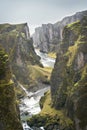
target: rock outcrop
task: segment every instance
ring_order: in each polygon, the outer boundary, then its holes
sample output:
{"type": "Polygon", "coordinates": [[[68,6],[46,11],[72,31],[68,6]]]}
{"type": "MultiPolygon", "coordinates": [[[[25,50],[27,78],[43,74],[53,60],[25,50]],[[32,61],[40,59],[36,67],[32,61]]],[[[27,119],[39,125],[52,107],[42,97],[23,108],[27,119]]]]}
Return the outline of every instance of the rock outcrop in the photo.
{"type": "Polygon", "coordinates": [[[60,50],[58,52],[56,62],[52,73],[51,80],[51,89],[52,105],[55,109],[60,110],[64,110],[66,114],[73,122],[73,127],[68,130],[87,130],[87,100],[86,102],[87,96],[87,17],[85,16],[82,20],[68,25],[64,28],[63,35],[63,40],[60,46],[60,50]]]}
{"type": "Polygon", "coordinates": [[[8,56],[4,51],[0,45],[0,130],[23,130],[22,127],[21,122],[20,124],[19,114],[17,109],[16,98],[15,99],[14,84],[12,80],[11,81],[12,76],[9,64],[9,61],[8,56]]]}
{"type": "Polygon", "coordinates": [[[27,23],[23,23],[25,24],[12,25],[8,24],[1,24],[0,27],[0,43],[8,54],[9,56],[11,68],[15,77],[17,80],[18,81],[22,83],[22,84],[29,85],[29,65],[37,65],[41,66],[41,63],[39,61],[40,59],[36,54],[33,47],[33,42],[31,38],[30,39],[29,29],[27,23]]]}
{"type": "Polygon", "coordinates": [[[42,26],[35,29],[35,32],[32,37],[33,37],[34,45],[36,47],[40,49],[40,51],[45,52],[53,51],[55,52],[57,51],[62,40],[62,34],[63,30],[66,25],[76,21],[79,20],[80,20],[84,17],[83,16],[87,15],[87,11],[82,11],[84,12],[79,12],[74,15],[73,15],[69,17],[65,17],[63,20],[58,22],[54,24],[42,24],[42,26]]]}

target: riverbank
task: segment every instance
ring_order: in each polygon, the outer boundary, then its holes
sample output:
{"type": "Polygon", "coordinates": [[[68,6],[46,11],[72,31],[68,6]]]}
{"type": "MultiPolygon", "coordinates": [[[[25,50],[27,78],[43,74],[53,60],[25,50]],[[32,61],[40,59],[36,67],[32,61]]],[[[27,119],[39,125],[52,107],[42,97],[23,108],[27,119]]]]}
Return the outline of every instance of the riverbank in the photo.
{"type": "Polygon", "coordinates": [[[35,49],[36,54],[39,56],[40,56],[41,60],[40,60],[44,67],[52,67],[53,69],[55,62],[55,58],[49,57],[50,56],[46,53],[41,52],[37,49],[35,49]]]}
{"type": "MultiPolygon", "coordinates": [[[[31,117],[36,114],[37,114],[41,111],[39,103],[41,97],[45,95],[43,94],[50,89],[50,86],[47,87],[39,90],[33,93],[34,92],[31,92],[27,91],[20,83],[21,88],[25,91],[26,95],[25,97],[20,99],[20,104],[19,105],[20,111],[20,115],[24,130],[26,129],[24,128],[30,129],[30,126],[28,126],[26,121],[31,117]]],[[[34,130],[33,128],[32,130],[34,130]]]]}
{"type": "MultiPolygon", "coordinates": [[[[41,82],[38,83],[40,87],[37,88],[37,86],[33,88],[31,88],[33,87],[29,88],[29,90],[23,86],[23,85],[19,83],[19,85],[21,88],[26,94],[26,96],[24,96],[24,97],[20,99],[20,105],[19,103],[20,113],[21,119],[23,126],[24,130],[26,129],[30,130],[34,130],[36,128],[31,129],[33,128],[29,128],[31,127],[27,125],[27,120],[34,115],[39,114],[41,110],[39,103],[40,100],[43,95],[44,97],[44,93],[48,91],[49,89],[50,91],[50,88],[49,83],[46,83],[50,80],[50,76],[53,66],[54,68],[55,59],[53,58],[48,57],[48,55],[39,51],[40,50],[35,50],[38,56],[39,55],[41,58],[41,60],[40,60],[44,67],[42,68],[39,67],[38,69],[38,66],[33,66],[31,69],[32,73],[33,74],[29,76],[33,77],[33,80],[36,79],[34,80],[39,79],[40,81],[41,77],[42,74],[46,76],[44,77],[47,78],[43,80],[41,84],[41,82]],[[40,78],[35,77],[35,75],[38,76],[40,75],[40,78]]],[[[43,130],[45,129],[41,126],[37,129],[39,130],[43,130]]]]}

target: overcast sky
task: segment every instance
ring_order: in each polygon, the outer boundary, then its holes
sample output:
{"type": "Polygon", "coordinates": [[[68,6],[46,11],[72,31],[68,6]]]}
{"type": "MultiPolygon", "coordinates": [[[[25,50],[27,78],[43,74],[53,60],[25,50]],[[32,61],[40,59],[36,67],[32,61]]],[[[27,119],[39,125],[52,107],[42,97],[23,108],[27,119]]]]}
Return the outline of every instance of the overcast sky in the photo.
{"type": "Polygon", "coordinates": [[[0,23],[22,23],[27,22],[30,28],[31,34],[34,30],[33,31],[34,27],[39,26],[44,23],[54,23],[61,20],[63,17],[68,16],[80,11],[87,10],[87,0],[0,0],[0,23]]]}

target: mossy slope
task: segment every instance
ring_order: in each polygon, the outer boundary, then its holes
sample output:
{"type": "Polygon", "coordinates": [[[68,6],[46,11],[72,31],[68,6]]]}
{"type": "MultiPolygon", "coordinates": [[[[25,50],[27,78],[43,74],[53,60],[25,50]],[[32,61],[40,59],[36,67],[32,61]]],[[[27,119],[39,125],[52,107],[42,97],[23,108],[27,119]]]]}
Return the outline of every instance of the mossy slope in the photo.
{"type": "Polygon", "coordinates": [[[63,36],[63,40],[61,44],[61,47],[58,52],[56,62],[54,68],[52,72],[51,81],[51,93],[49,92],[45,93],[43,97],[41,98],[40,103],[41,110],[40,114],[34,116],[28,120],[28,124],[32,127],[32,126],[39,127],[44,126],[45,130],[59,130],[57,129],[64,130],[86,130],[87,120],[87,104],[86,100],[87,96],[87,49],[87,18],[85,17],[80,21],[78,21],[65,27],[64,29],[63,36]]]}
{"type": "Polygon", "coordinates": [[[30,72],[29,65],[37,65],[42,67],[42,66],[39,60],[40,60],[40,57],[37,56],[34,50],[33,46],[33,42],[31,38],[30,39],[29,29],[27,23],[23,23],[25,24],[12,25],[8,24],[1,24],[0,27],[0,43],[3,47],[9,56],[11,68],[13,72],[15,79],[21,83],[22,84],[26,86],[26,85],[29,86],[30,84],[30,79],[29,74],[30,72]]]}
{"type": "Polygon", "coordinates": [[[43,97],[42,97],[40,101],[40,105],[42,110],[41,110],[40,114],[34,116],[28,120],[28,124],[32,127],[33,126],[39,127],[44,126],[45,130],[55,130],[59,129],[64,130],[68,130],[72,128],[73,124],[72,120],[67,117],[64,110],[57,110],[51,106],[51,96],[50,91],[49,91],[45,93],[43,97]]]}
{"type": "Polygon", "coordinates": [[[19,115],[17,108],[16,100],[15,98],[14,85],[12,81],[11,82],[11,77],[12,77],[10,69],[9,64],[8,56],[0,46],[0,129],[3,130],[23,130],[20,122],[19,115]]]}
{"type": "Polygon", "coordinates": [[[65,27],[63,33],[63,39],[60,50],[57,55],[56,63],[54,69],[52,73],[51,80],[51,87],[52,105],[57,109],[63,109],[66,111],[66,115],[71,119],[73,120],[75,128],[72,129],[76,130],[75,129],[77,130],[78,128],[84,130],[86,129],[87,121],[87,114],[86,116],[87,110],[87,104],[86,100],[87,96],[87,73],[87,17],[85,17],[80,21],[78,21],[65,27]],[[81,107],[82,106],[84,107],[81,107]]]}

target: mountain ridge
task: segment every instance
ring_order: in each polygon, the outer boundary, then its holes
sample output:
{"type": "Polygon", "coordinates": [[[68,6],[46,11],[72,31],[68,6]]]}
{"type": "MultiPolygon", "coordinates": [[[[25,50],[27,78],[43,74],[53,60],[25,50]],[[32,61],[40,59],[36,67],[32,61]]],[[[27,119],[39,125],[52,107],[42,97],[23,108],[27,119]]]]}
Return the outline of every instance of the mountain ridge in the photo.
{"type": "Polygon", "coordinates": [[[34,52],[33,42],[31,38],[30,39],[29,29],[27,23],[23,23],[25,24],[10,25],[12,24],[1,24],[0,27],[0,43],[5,50],[8,54],[9,55],[10,63],[13,73],[16,79],[20,82],[26,85],[30,84],[29,83],[29,72],[28,65],[37,65],[42,66],[40,62],[40,57],[36,55],[35,50],[34,52]]]}
{"type": "Polygon", "coordinates": [[[33,37],[34,45],[35,47],[40,49],[40,51],[45,52],[50,52],[54,51],[52,52],[57,52],[57,51],[62,40],[62,34],[64,26],[66,26],[66,25],[76,21],[82,19],[83,16],[87,15],[87,11],[81,11],[83,12],[78,12],[71,16],[68,16],[64,18],[60,21],[53,24],[50,23],[46,24],[42,24],[42,27],[39,27],[35,29],[35,32],[32,37],[33,37]]]}

